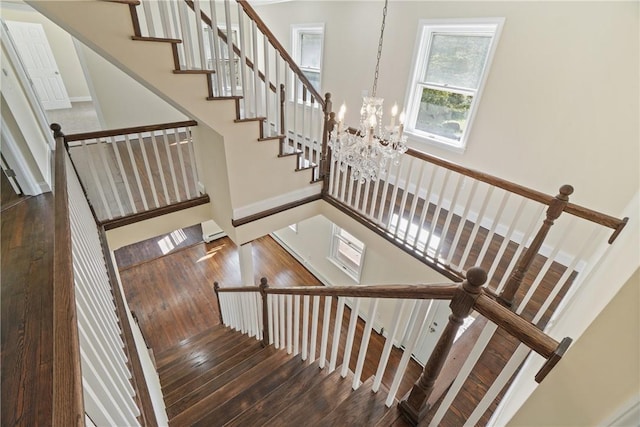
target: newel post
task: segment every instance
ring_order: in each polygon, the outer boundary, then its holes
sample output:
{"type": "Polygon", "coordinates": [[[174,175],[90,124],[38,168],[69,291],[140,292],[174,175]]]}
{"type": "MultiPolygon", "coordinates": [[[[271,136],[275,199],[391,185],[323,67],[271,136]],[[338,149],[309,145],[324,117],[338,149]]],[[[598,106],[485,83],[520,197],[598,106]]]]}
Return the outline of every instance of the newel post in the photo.
{"type": "Polygon", "coordinates": [[[515,295],[521,284],[536,255],[540,249],[551,227],[564,210],[569,201],[569,196],[573,193],[574,189],[571,185],[563,185],[559,190],[559,194],[550,202],[546,213],[546,217],[536,235],[530,246],[521,257],[515,269],[512,273],[498,299],[500,303],[508,307],[513,305],[515,295]]]}
{"type": "Polygon", "coordinates": [[[216,297],[218,302],[219,316],[220,324],[224,326],[224,321],[222,311],[222,305],[220,297],[219,292],[220,287],[218,282],[214,280],[214,286],[213,286],[216,297]]]}
{"type": "Polygon", "coordinates": [[[268,283],[266,277],[262,277],[260,280],[260,284],[259,286],[262,299],[262,307],[263,329],[263,347],[268,347],[270,339],[269,334],[269,319],[268,306],[267,295],[266,291],[268,287],[268,283]]]}
{"type": "Polygon", "coordinates": [[[416,426],[429,409],[427,401],[433,391],[434,385],[452,347],[456,334],[464,319],[472,312],[475,301],[482,292],[482,287],[487,279],[487,273],[479,267],[472,267],[467,273],[467,277],[459,286],[450,304],[451,312],[448,322],[421,374],[411,390],[409,396],[399,403],[399,408],[404,417],[416,426]]]}
{"type": "Polygon", "coordinates": [[[329,177],[331,157],[331,151],[328,145],[329,136],[336,122],[335,119],[335,113],[331,111],[332,107],[331,95],[328,91],[325,95],[324,114],[324,127],[322,137],[321,171],[323,181],[322,192],[323,195],[328,193],[329,188],[329,177]]]}

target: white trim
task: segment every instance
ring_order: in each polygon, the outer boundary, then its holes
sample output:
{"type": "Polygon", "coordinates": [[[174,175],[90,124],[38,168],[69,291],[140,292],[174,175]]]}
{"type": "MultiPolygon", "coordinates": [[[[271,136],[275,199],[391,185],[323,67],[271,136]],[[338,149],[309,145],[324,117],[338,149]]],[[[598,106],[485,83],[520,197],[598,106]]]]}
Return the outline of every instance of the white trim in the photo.
{"type": "Polygon", "coordinates": [[[598,427],[621,426],[635,426],[640,425],[640,393],[636,393],[622,404],[610,415],[603,421],[598,423],[598,427]]]}
{"type": "Polygon", "coordinates": [[[419,20],[411,67],[406,92],[404,109],[407,113],[405,132],[409,135],[419,149],[421,144],[431,145],[460,153],[464,153],[474,120],[490,70],[493,59],[505,20],[502,16],[494,18],[450,19],[423,19],[419,20]],[[425,68],[427,61],[426,55],[429,49],[427,37],[432,31],[427,30],[429,26],[437,26],[448,31],[453,31],[453,27],[459,26],[476,27],[484,27],[488,30],[493,26],[493,35],[487,56],[484,70],[470,108],[465,132],[458,144],[449,140],[431,138],[417,133],[410,124],[415,122],[418,109],[414,105],[420,101],[416,96],[416,86],[418,77],[425,68]],[[411,109],[408,107],[413,105],[411,109]]]}
{"type": "Polygon", "coordinates": [[[77,97],[69,97],[70,102],[90,102],[92,101],[92,97],[90,96],[79,96],[77,97]]]}
{"type": "Polygon", "coordinates": [[[83,50],[86,46],[83,44],[73,36],[71,36],[76,52],[77,57],[81,66],[90,95],[89,97],[93,104],[99,122],[102,129],[106,129],[107,128],[103,113],[97,96],[91,75],[88,68],[85,55],[83,50]]]}
{"type": "Polygon", "coordinates": [[[0,131],[2,138],[2,150],[8,165],[16,174],[16,178],[24,194],[33,196],[41,194],[51,189],[46,182],[40,182],[35,179],[34,175],[8,126],[7,126],[3,117],[0,117],[0,131]]]}
{"type": "Polygon", "coordinates": [[[310,185],[306,187],[259,201],[237,208],[233,208],[233,218],[238,219],[262,212],[267,210],[303,199],[309,197],[320,194],[321,190],[321,183],[316,183],[316,185],[310,185]]]}
{"type": "MultiPolygon", "coordinates": [[[[299,43],[298,35],[303,32],[307,32],[311,33],[313,32],[321,34],[322,40],[320,50],[319,77],[320,75],[319,83],[319,87],[315,89],[320,93],[322,93],[323,81],[323,66],[325,35],[325,23],[306,23],[304,24],[291,24],[291,30],[290,34],[291,38],[291,48],[292,56],[297,65],[302,69],[300,65],[301,59],[301,53],[300,51],[301,47],[299,43]]],[[[291,91],[292,95],[289,101],[293,103],[293,88],[291,91]]],[[[302,99],[300,93],[299,98],[296,103],[301,103],[302,99]]]]}

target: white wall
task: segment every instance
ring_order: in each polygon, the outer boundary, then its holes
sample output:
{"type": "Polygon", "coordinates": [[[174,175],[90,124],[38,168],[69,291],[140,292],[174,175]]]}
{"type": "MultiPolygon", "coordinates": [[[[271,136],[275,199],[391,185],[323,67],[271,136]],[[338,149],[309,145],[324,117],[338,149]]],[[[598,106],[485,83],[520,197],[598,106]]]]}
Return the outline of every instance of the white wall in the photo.
{"type": "Polygon", "coordinates": [[[14,3],[3,1],[0,5],[0,10],[3,19],[22,22],[39,23],[43,26],[46,35],[49,42],[63,81],[71,101],[78,100],[90,100],[90,94],[71,36],[51,21],[25,4],[21,3],[14,3]]]}
{"type": "MultiPolygon", "coordinates": [[[[525,404],[510,421],[509,425],[518,426],[531,426],[572,425],[576,426],[599,425],[614,418],[615,413],[621,405],[637,397],[640,390],[640,270],[637,270],[611,302],[600,314],[541,385],[537,388],[525,404]]],[[[636,417],[635,426],[640,421],[636,417]]]]}
{"type": "MultiPolygon", "coordinates": [[[[327,285],[359,285],[408,284],[426,284],[451,283],[451,281],[404,252],[373,232],[324,202],[322,208],[323,214],[298,222],[297,233],[287,227],[273,233],[312,273],[327,285]],[[358,283],[328,259],[330,252],[332,233],[332,222],[342,227],[366,245],[360,282],[358,283]]],[[[381,300],[376,321],[376,327],[390,328],[395,300],[381,300]]],[[[361,316],[366,318],[368,304],[362,304],[361,309],[361,316]]],[[[440,322],[443,327],[445,322],[440,322]]]]}
{"type": "MultiPolygon", "coordinates": [[[[384,97],[389,109],[394,101],[403,104],[419,19],[440,18],[505,17],[506,19],[466,152],[459,154],[431,147],[428,152],[554,195],[561,184],[568,183],[576,186],[573,201],[613,215],[619,214],[638,187],[639,130],[638,61],[638,20],[639,4],[635,2],[526,2],[392,1],[389,6],[377,95],[384,97]]],[[[324,66],[322,87],[333,94],[334,111],[344,99],[349,107],[347,122],[355,125],[362,90],[371,89],[382,10],[382,1],[302,1],[256,6],[257,12],[284,45],[290,48],[290,24],[325,22],[324,66]]]]}
{"type": "Polygon", "coordinates": [[[95,97],[94,101],[102,113],[105,129],[113,129],[188,120],[187,116],[177,110],[155,94],[89,48],[78,42],[82,57],[90,78],[92,87],[95,97]]]}

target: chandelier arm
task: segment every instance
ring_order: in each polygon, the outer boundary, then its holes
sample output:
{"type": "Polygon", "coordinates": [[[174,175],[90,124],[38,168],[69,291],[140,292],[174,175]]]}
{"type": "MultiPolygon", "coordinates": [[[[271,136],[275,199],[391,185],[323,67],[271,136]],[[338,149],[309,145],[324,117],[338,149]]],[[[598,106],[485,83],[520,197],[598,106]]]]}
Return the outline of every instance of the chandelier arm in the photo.
{"type": "Polygon", "coordinates": [[[386,21],[387,12],[388,0],[385,0],[383,11],[383,17],[381,26],[379,42],[377,54],[377,60],[375,70],[371,96],[374,97],[376,96],[377,88],[377,84],[379,73],[379,68],[381,55],[382,51],[384,32],[386,21]]]}

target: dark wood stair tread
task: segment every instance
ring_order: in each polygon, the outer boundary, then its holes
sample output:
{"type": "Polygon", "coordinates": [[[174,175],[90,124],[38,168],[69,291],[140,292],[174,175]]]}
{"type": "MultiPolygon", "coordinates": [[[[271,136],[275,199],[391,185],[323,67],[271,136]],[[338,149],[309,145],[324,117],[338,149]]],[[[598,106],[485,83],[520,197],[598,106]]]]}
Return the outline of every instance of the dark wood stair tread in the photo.
{"type": "Polygon", "coordinates": [[[234,396],[229,400],[215,409],[197,422],[194,426],[201,427],[207,427],[213,425],[221,425],[232,419],[252,406],[281,385],[289,378],[304,370],[306,366],[305,362],[299,357],[294,357],[261,379],[257,381],[240,393],[234,396]]]}
{"type": "Polygon", "coordinates": [[[304,369],[296,375],[289,378],[276,389],[272,391],[269,395],[265,396],[253,406],[226,424],[228,426],[233,426],[262,425],[279,413],[296,400],[304,393],[313,388],[322,381],[328,374],[327,370],[320,370],[317,361],[304,369]]]}
{"type": "Polygon", "coordinates": [[[385,405],[387,394],[382,390],[376,393],[371,390],[373,382],[373,377],[371,377],[366,381],[344,401],[336,408],[317,423],[318,426],[332,426],[343,425],[351,427],[367,427],[372,426],[382,419],[389,410],[385,405]]]}
{"type": "Polygon", "coordinates": [[[220,382],[229,376],[224,374],[240,363],[250,364],[260,360],[266,356],[258,354],[264,351],[264,348],[260,342],[255,341],[255,343],[249,344],[238,350],[234,349],[234,353],[204,373],[190,374],[183,376],[179,382],[175,382],[164,389],[164,400],[167,408],[175,404],[189,394],[199,389],[206,387],[215,389],[220,386],[220,382]]]}
{"type": "Polygon", "coordinates": [[[402,415],[399,410],[397,405],[398,401],[394,401],[394,403],[390,409],[389,407],[387,412],[375,425],[375,427],[392,427],[390,426],[399,427],[410,427],[411,425],[402,415]]]}
{"type": "Polygon", "coordinates": [[[295,401],[281,412],[264,424],[267,426],[290,426],[294,427],[304,425],[312,425],[316,423],[324,416],[342,403],[352,393],[351,384],[353,376],[350,371],[345,379],[340,376],[340,369],[336,369],[335,371],[325,378],[316,386],[308,390],[295,401]]]}
{"type": "Polygon", "coordinates": [[[256,340],[245,335],[238,338],[234,337],[229,338],[217,348],[213,347],[215,344],[202,349],[201,353],[193,352],[194,357],[179,364],[169,371],[160,374],[160,378],[163,389],[167,389],[179,386],[191,380],[213,368],[227,359],[256,340]]]}
{"type": "Polygon", "coordinates": [[[208,414],[211,411],[241,392],[255,382],[267,375],[274,369],[276,369],[291,358],[286,352],[276,350],[272,347],[269,347],[264,350],[271,354],[259,363],[255,364],[249,369],[245,366],[241,369],[237,366],[227,372],[230,374],[225,384],[220,387],[214,392],[201,398],[196,399],[193,404],[176,415],[172,415],[170,412],[176,413],[168,407],[169,423],[172,426],[182,426],[191,425],[208,414]]]}
{"type": "Polygon", "coordinates": [[[159,369],[180,357],[185,349],[200,345],[214,340],[229,330],[221,325],[217,325],[198,334],[185,339],[181,341],[176,345],[155,355],[157,365],[159,369]]]}
{"type": "Polygon", "coordinates": [[[227,351],[227,347],[236,340],[244,338],[241,334],[236,335],[227,331],[217,335],[206,342],[205,341],[195,344],[189,345],[176,349],[176,356],[169,361],[158,368],[158,372],[161,378],[170,372],[183,367],[195,358],[197,358],[204,352],[214,356],[227,351]]]}

